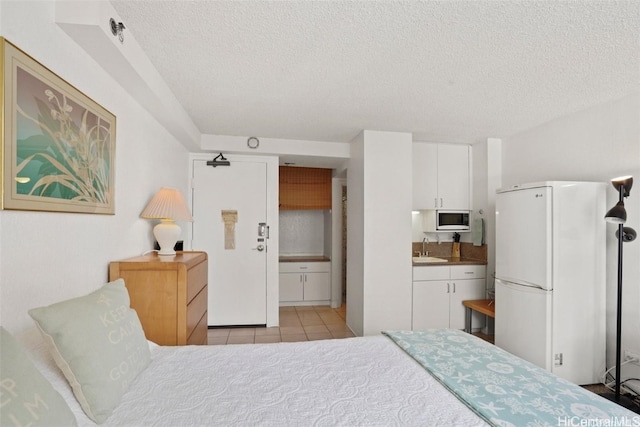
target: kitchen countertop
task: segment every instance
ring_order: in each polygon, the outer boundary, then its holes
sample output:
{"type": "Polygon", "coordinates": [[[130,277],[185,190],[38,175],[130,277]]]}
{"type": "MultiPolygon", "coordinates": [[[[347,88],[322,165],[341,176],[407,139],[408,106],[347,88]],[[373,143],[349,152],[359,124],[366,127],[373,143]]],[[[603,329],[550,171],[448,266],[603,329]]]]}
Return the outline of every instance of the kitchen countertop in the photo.
{"type": "Polygon", "coordinates": [[[279,256],[279,262],[326,262],[330,261],[330,258],[322,255],[316,256],[308,256],[303,255],[299,256],[279,256]]]}
{"type": "MultiPolygon", "coordinates": [[[[423,267],[449,265],[487,265],[486,261],[475,259],[462,257],[458,258],[441,256],[437,258],[447,259],[447,262],[437,262],[423,263],[413,262],[413,266],[423,267]]],[[[330,262],[330,257],[322,256],[301,255],[301,256],[279,256],[279,262],[330,262]]]]}
{"type": "Polygon", "coordinates": [[[422,267],[450,265],[487,265],[487,261],[463,257],[457,258],[442,256],[438,256],[438,258],[446,259],[446,262],[434,262],[424,263],[414,262],[412,263],[414,267],[422,267]]]}

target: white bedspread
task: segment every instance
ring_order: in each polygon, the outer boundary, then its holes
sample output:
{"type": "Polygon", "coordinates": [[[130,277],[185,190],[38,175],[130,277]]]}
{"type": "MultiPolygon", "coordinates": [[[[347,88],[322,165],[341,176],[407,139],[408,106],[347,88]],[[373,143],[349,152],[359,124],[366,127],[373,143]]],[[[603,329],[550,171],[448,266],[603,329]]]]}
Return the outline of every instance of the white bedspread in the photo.
{"type": "MultiPolygon", "coordinates": [[[[386,336],[293,343],[214,346],[161,347],[152,345],[152,363],[134,382],[105,426],[428,426],[483,426],[487,424],[460,402],[386,336]]],[[[46,355],[40,351],[36,363],[68,402],[77,417],[80,426],[96,425],[84,415],[66,383],[46,355]]]]}

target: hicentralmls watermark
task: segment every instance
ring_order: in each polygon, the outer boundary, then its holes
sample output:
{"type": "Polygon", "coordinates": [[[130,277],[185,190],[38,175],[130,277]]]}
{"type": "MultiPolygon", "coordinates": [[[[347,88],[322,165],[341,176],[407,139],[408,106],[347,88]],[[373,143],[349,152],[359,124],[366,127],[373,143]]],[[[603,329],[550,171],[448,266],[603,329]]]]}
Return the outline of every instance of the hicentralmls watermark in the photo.
{"type": "Polygon", "coordinates": [[[572,416],[558,417],[558,427],[640,427],[640,415],[636,416],[630,417],[593,418],[585,418],[577,416],[572,416]]]}

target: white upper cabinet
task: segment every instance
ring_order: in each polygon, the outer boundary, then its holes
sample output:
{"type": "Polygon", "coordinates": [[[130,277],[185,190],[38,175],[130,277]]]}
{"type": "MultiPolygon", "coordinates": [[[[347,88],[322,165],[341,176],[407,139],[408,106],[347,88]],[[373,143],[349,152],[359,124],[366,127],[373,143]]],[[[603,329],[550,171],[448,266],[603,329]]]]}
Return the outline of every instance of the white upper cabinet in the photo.
{"type": "Polygon", "coordinates": [[[468,145],[438,144],[438,209],[455,209],[470,210],[470,148],[468,145]]]}
{"type": "Polygon", "coordinates": [[[460,144],[413,143],[413,209],[417,210],[432,209],[443,209],[470,210],[470,145],[460,144]]]}
{"type": "Polygon", "coordinates": [[[435,209],[435,204],[438,199],[438,145],[430,143],[412,143],[412,160],[413,192],[413,210],[426,209],[435,209]]]}

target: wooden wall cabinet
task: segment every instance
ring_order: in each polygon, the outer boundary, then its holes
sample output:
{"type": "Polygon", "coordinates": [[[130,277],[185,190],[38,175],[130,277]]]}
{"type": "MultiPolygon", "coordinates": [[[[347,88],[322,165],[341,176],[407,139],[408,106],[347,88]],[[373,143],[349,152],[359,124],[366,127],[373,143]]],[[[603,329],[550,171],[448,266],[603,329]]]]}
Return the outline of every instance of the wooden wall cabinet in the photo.
{"type": "Polygon", "coordinates": [[[282,210],[324,210],[331,209],[332,201],[331,169],[317,168],[291,167],[282,166],[279,169],[279,208],[282,210]]]}
{"type": "Polygon", "coordinates": [[[174,256],[159,256],[155,253],[114,262],[109,264],[109,281],[123,278],[131,300],[131,307],[136,310],[141,322],[146,338],[160,345],[178,345],[207,344],[207,304],[208,259],[206,252],[179,252],[174,256]]]}

